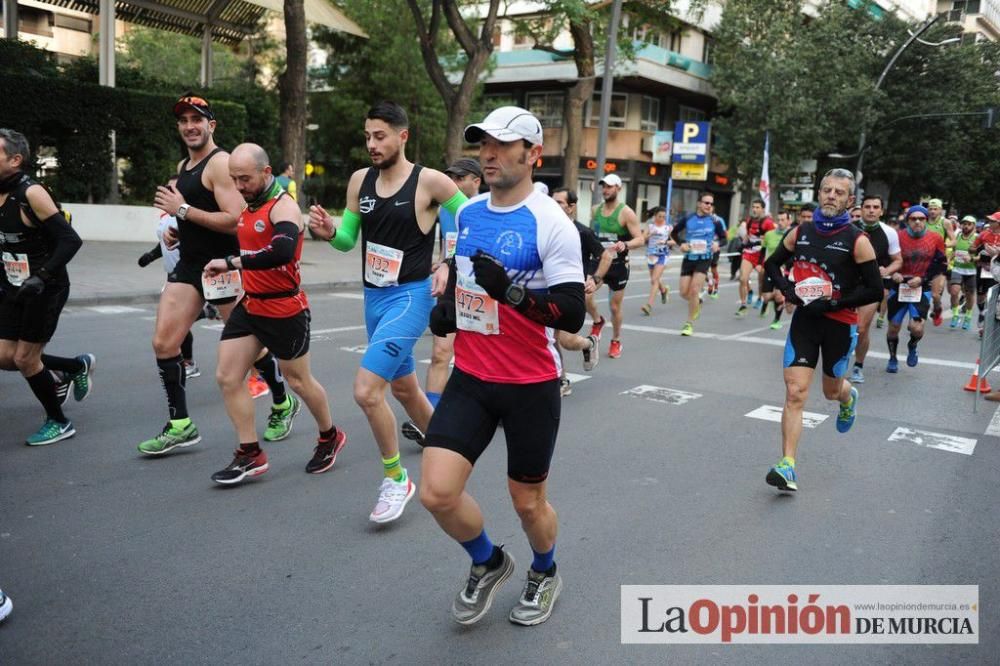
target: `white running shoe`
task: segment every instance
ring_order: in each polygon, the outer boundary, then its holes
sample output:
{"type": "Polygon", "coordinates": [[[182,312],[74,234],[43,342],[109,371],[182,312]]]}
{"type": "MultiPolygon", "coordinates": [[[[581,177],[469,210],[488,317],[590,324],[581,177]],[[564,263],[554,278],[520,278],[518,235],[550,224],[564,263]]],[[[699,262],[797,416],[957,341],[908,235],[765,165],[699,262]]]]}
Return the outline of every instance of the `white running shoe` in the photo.
{"type": "Polygon", "coordinates": [[[415,486],[407,473],[402,482],[397,482],[388,477],[384,478],[381,485],[377,502],[369,517],[370,521],[377,523],[389,523],[400,517],[406,505],[415,493],[415,486]]]}
{"type": "Polygon", "coordinates": [[[9,616],[12,610],[13,605],[11,599],[4,594],[2,590],[0,590],[0,623],[9,616]]]}

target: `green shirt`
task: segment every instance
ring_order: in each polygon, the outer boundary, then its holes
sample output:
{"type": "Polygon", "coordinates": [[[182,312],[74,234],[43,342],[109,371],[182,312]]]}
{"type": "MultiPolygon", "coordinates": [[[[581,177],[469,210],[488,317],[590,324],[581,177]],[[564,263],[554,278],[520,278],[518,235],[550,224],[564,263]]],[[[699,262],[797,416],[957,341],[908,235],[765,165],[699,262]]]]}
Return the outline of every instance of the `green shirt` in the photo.
{"type": "Polygon", "coordinates": [[[971,248],[975,243],[977,235],[974,231],[967,238],[960,233],[956,236],[954,248],[954,260],[953,269],[958,269],[966,274],[974,274],[976,266],[974,257],[971,248]]]}
{"type": "Polygon", "coordinates": [[[765,260],[770,257],[780,244],[786,232],[787,231],[776,228],[765,233],[762,242],[765,252],[765,260]]]}

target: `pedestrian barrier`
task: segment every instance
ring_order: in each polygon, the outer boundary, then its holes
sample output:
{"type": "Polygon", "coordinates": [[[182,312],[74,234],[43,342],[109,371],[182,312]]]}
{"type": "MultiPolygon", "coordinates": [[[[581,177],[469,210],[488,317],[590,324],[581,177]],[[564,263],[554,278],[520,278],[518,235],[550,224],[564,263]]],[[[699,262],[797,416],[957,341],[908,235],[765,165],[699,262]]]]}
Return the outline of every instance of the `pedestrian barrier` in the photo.
{"type": "Polygon", "coordinates": [[[983,330],[980,347],[979,362],[979,372],[982,378],[981,382],[976,387],[973,408],[975,414],[979,394],[983,391],[989,391],[988,383],[984,388],[985,380],[991,370],[1000,365],[1000,323],[997,318],[997,302],[1000,295],[1000,285],[995,285],[988,290],[985,306],[983,330]]]}

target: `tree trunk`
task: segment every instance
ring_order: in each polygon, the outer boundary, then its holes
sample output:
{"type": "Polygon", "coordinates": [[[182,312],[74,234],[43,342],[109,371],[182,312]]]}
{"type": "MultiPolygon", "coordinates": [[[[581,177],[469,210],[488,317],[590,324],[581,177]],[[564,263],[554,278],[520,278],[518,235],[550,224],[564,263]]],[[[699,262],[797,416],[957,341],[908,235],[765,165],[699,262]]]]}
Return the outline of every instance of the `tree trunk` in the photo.
{"type": "Polygon", "coordinates": [[[574,41],[574,59],[576,64],[578,80],[567,92],[564,104],[563,119],[563,131],[565,139],[562,185],[576,192],[583,133],[584,110],[587,101],[592,97],[595,85],[594,74],[595,70],[593,38],[590,31],[590,21],[577,23],[570,21],[570,31],[574,41]]]}
{"type": "MultiPolygon", "coordinates": [[[[283,154],[282,159],[292,164],[300,185],[304,179],[306,124],[307,117],[306,92],[307,38],[304,10],[304,0],[284,0],[284,17],[286,33],[286,70],[279,76],[280,126],[280,141],[283,154]]],[[[304,195],[300,200],[300,206],[305,203],[304,195]]],[[[277,163],[272,156],[272,164],[277,163]]]]}

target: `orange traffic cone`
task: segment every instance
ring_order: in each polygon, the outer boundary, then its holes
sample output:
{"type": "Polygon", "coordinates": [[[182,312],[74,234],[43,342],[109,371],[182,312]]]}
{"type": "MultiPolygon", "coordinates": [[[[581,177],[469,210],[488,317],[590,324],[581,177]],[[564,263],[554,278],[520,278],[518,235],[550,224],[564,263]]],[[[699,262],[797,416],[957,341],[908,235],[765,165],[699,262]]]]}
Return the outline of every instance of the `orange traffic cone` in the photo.
{"type": "Polygon", "coordinates": [[[978,381],[978,389],[980,393],[987,393],[992,390],[985,376],[979,378],[979,369],[980,359],[977,357],[976,365],[973,373],[968,382],[964,387],[965,391],[975,392],[977,389],[977,379],[978,381]]]}

